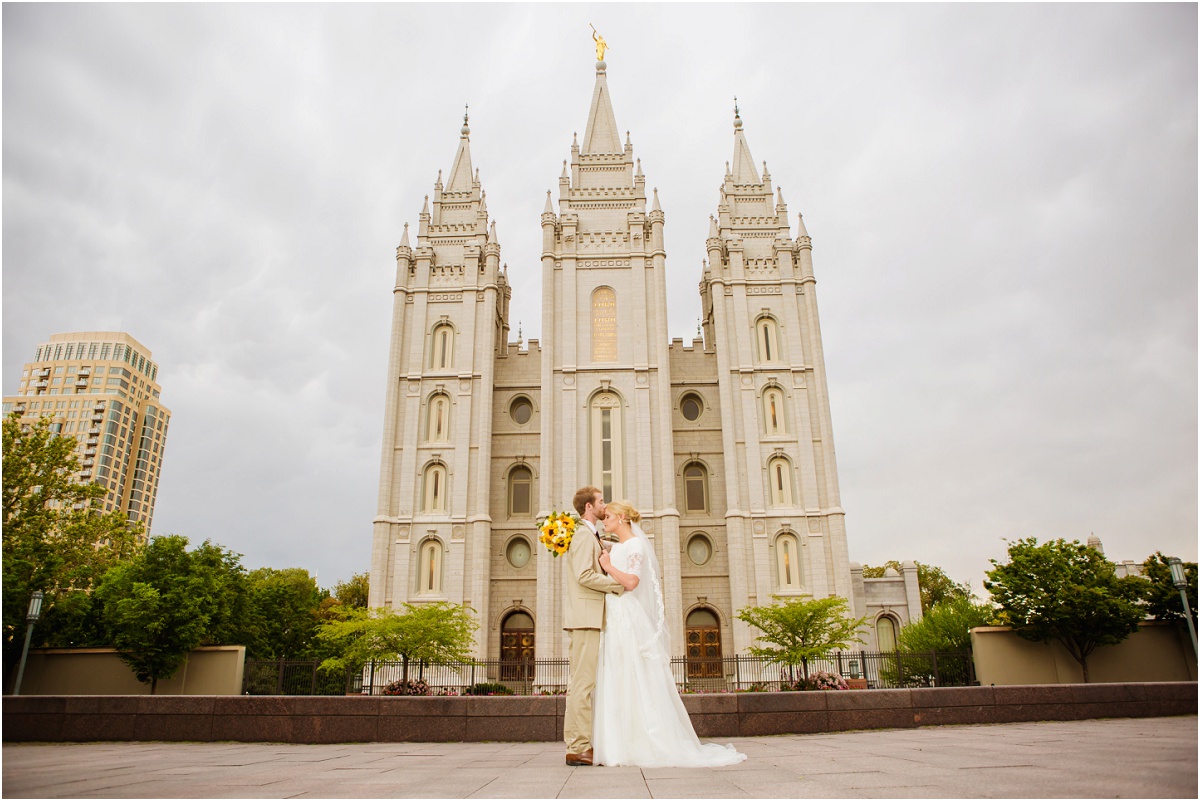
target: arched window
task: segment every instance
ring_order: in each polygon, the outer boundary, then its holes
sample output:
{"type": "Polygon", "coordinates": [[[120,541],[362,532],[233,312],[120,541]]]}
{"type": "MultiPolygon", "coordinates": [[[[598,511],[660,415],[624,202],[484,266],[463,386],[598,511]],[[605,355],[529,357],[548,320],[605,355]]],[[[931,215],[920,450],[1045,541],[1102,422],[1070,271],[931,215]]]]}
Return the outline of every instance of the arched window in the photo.
{"type": "Polygon", "coordinates": [[[603,286],[597,288],[592,294],[592,362],[612,362],[617,360],[617,342],[616,331],[617,319],[616,298],[614,289],[603,286]]]}
{"type": "Polygon", "coordinates": [[[707,471],[699,462],[690,462],[683,469],[685,490],[684,495],[686,512],[695,513],[702,513],[708,510],[707,498],[708,500],[707,471]]]}
{"type": "Polygon", "coordinates": [[[785,532],[779,535],[775,542],[775,556],[777,579],[777,586],[782,590],[796,590],[801,588],[800,553],[798,541],[794,534],[785,532]]]}
{"type": "Polygon", "coordinates": [[[531,515],[532,475],[531,471],[528,467],[518,466],[511,470],[509,474],[509,489],[508,493],[510,517],[526,517],[531,515]]]}
{"type": "Polygon", "coordinates": [[[891,652],[896,650],[896,625],[894,619],[886,614],[877,619],[876,624],[877,645],[880,652],[891,652]]]}
{"type": "Polygon", "coordinates": [[[421,544],[418,566],[418,594],[425,595],[433,595],[440,594],[442,590],[443,550],[440,542],[435,539],[429,539],[421,544]]]}
{"type": "Polygon", "coordinates": [[[623,470],[622,408],[620,398],[613,392],[606,391],[598,394],[592,399],[590,416],[591,432],[591,483],[602,490],[603,499],[607,502],[624,497],[623,470]]]}
{"type": "Polygon", "coordinates": [[[447,507],[446,501],[447,491],[447,471],[445,466],[441,464],[433,464],[426,469],[424,477],[424,487],[422,508],[424,512],[429,513],[445,512],[447,507]]]}
{"type": "Polygon", "coordinates": [[[769,494],[771,505],[776,507],[792,505],[792,473],[791,466],[787,459],[781,456],[776,456],[768,461],[768,470],[769,494]]]}
{"type": "Polygon", "coordinates": [[[784,394],[778,387],[770,387],[763,392],[763,409],[766,436],[778,436],[786,434],[786,427],[784,413],[784,394]]]}
{"type": "Polygon", "coordinates": [[[764,316],[756,323],[756,338],[759,358],[759,362],[772,363],[781,361],[781,355],[779,349],[778,327],[775,320],[768,316],[764,316]]]}
{"type": "Polygon", "coordinates": [[[453,366],[454,334],[454,328],[448,323],[439,323],[433,328],[431,340],[430,360],[429,367],[436,370],[449,369],[453,366]]]}
{"type": "Polygon", "coordinates": [[[450,398],[444,394],[438,393],[431,396],[428,406],[426,433],[426,442],[448,442],[449,436],[450,398]]]}

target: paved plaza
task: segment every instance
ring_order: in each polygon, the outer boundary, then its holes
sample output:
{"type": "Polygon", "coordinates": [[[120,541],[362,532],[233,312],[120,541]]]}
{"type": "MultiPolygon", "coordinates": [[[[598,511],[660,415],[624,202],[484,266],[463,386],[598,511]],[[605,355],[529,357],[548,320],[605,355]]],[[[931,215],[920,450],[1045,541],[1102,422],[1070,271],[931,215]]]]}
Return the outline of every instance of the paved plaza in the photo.
{"type": "Polygon", "coordinates": [[[716,769],[573,768],[565,767],[560,743],[426,743],[313,745],[216,743],[4,744],[3,749],[3,797],[219,797],[270,798],[320,797],[401,798],[679,798],[1090,797],[1197,797],[1197,716],[979,725],[728,739],[750,757],[738,766],[716,769]]]}

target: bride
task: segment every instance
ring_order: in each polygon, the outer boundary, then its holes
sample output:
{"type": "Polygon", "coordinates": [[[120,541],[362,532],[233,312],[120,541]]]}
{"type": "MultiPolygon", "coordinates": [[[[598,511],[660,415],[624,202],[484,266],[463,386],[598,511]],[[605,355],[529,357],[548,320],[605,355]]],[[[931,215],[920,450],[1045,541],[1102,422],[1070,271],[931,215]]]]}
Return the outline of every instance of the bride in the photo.
{"type": "Polygon", "coordinates": [[[595,699],[594,744],[596,763],[611,766],[666,767],[717,767],[739,763],[747,757],[730,746],[700,743],[678,693],[669,662],[665,632],[665,617],[657,562],[651,544],[639,524],[641,514],[626,501],[609,503],[603,523],[606,532],[617,535],[619,542],[599,558],[604,570],[627,589],[623,595],[606,594],[606,623],[601,635],[595,699]]]}

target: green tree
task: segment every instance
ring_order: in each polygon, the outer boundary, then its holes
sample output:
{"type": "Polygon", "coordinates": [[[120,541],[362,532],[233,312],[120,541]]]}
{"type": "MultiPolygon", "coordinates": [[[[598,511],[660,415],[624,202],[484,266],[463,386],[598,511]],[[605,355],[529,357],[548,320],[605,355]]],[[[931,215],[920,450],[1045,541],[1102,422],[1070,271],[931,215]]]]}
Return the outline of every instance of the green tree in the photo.
{"type": "MultiPolygon", "coordinates": [[[[1179,590],[1174,585],[1169,570],[1169,557],[1159,552],[1155,552],[1142,563],[1143,573],[1142,595],[1146,613],[1158,620],[1184,620],[1184,609],[1179,590]]],[[[1194,625],[1197,620],[1197,562],[1183,562],[1187,584],[1186,592],[1194,625]]]]}
{"type": "Polygon", "coordinates": [[[1007,563],[1001,564],[994,560],[984,585],[1016,633],[1029,641],[1059,641],[1081,666],[1085,683],[1089,681],[1088,658],[1098,646],[1119,643],[1137,629],[1143,614],[1137,603],[1140,593],[1137,577],[1117,578],[1114,566],[1092,547],[1059,539],[1039,545],[1031,536],[1009,545],[1007,563]]]}
{"type": "Polygon", "coordinates": [[[413,661],[463,661],[471,659],[471,650],[478,625],[465,606],[439,602],[424,604],[403,603],[403,613],[389,607],[371,609],[350,609],[341,620],[332,620],[322,624],[317,637],[336,646],[337,655],[323,660],[322,670],[358,670],[370,662],[403,661],[402,681],[407,681],[409,663],[413,661]]]}
{"type": "Polygon", "coordinates": [[[35,630],[38,644],[69,645],[95,644],[99,634],[90,615],[90,590],[109,567],[131,557],[139,548],[142,526],[132,525],[119,511],[105,514],[89,505],[104,495],[103,486],[75,481],[79,466],[74,454],[76,439],[52,433],[49,418],[43,418],[31,425],[21,423],[18,414],[3,419],[3,591],[4,665],[6,675],[18,661],[25,629],[25,615],[32,592],[39,589],[45,593],[42,618],[35,630]]]}
{"type": "Polygon", "coordinates": [[[332,594],[339,602],[350,608],[367,608],[369,601],[369,573],[354,574],[347,582],[339,582],[335,586],[332,594]]]}
{"type": "Polygon", "coordinates": [[[788,666],[791,679],[795,681],[793,666],[801,664],[804,681],[808,680],[808,662],[845,648],[853,642],[863,642],[856,632],[865,622],[865,618],[853,619],[848,616],[849,609],[846,599],[836,596],[818,599],[784,599],[774,596],[776,602],[771,605],[748,607],[741,610],[736,617],[762,631],[756,640],[766,643],[768,647],[752,646],[748,649],[753,655],[762,657],[771,662],[788,666]]]}
{"type": "Polygon", "coordinates": [[[184,662],[190,650],[200,645],[229,644],[240,637],[239,625],[244,611],[246,589],[245,574],[239,555],[206,541],[189,553],[185,537],[174,535],[154,538],[145,549],[127,562],[116,565],[105,574],[94,594],[109,641],[141,682],[150,684],[154,695],[159,679],[171,677],[184,662]]]}
{"type": "MultiPolygon", "coordinates": [[[[922,608],[922,614],[926,613],[935,606],[949,600],[957,598],[974,599],[969,583],[956,583],[939,567],[915,561],[922,608]]],[[[900,572],[903,564],[896,560],[890,560],[878,567],[863,565],[863,577],[868,578],[883,578],[887,568],[892,568],[900,572]]]]}
{"type": "Polygon", "coordinates": [[[935,674],[943,685],[965,685],[969,679],[968,654],[971,645],[969,631],[973,627],[988,625],[994,619],[995,609],[989,604],[978,604],[966,598],[958,597],[943,601],[924,614],[921,620],[910,623],[901,629],[897,638],[897,654],[893,657],[886,657],[880,668],[880,678],[887,684],[897,686],[930,686],[935,674]]]}
{"type": "Polygon", "coordinates": [[[245,627],[247,652],[247,658],[260,659],[299,658],[309,656],[314,643],[319,622],[318,609],[329,593],[317,586],[316,581],[303,568],[258,568],[247,575],[247,622],[245,627]]]}

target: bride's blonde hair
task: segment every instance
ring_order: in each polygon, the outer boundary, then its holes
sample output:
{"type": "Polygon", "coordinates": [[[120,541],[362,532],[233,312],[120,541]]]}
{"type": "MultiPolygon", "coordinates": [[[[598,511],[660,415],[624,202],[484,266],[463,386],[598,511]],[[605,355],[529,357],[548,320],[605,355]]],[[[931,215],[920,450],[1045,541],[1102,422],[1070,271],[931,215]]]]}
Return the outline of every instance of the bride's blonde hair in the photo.
{"type": "Polygon", "coordinates": [[[639,523],[641,519],[640,512],[626,499],[621,501],[615,501],[607,505],[607,510],[611,511],[619,516],[627,518],[632,523],[639,523]]]}

